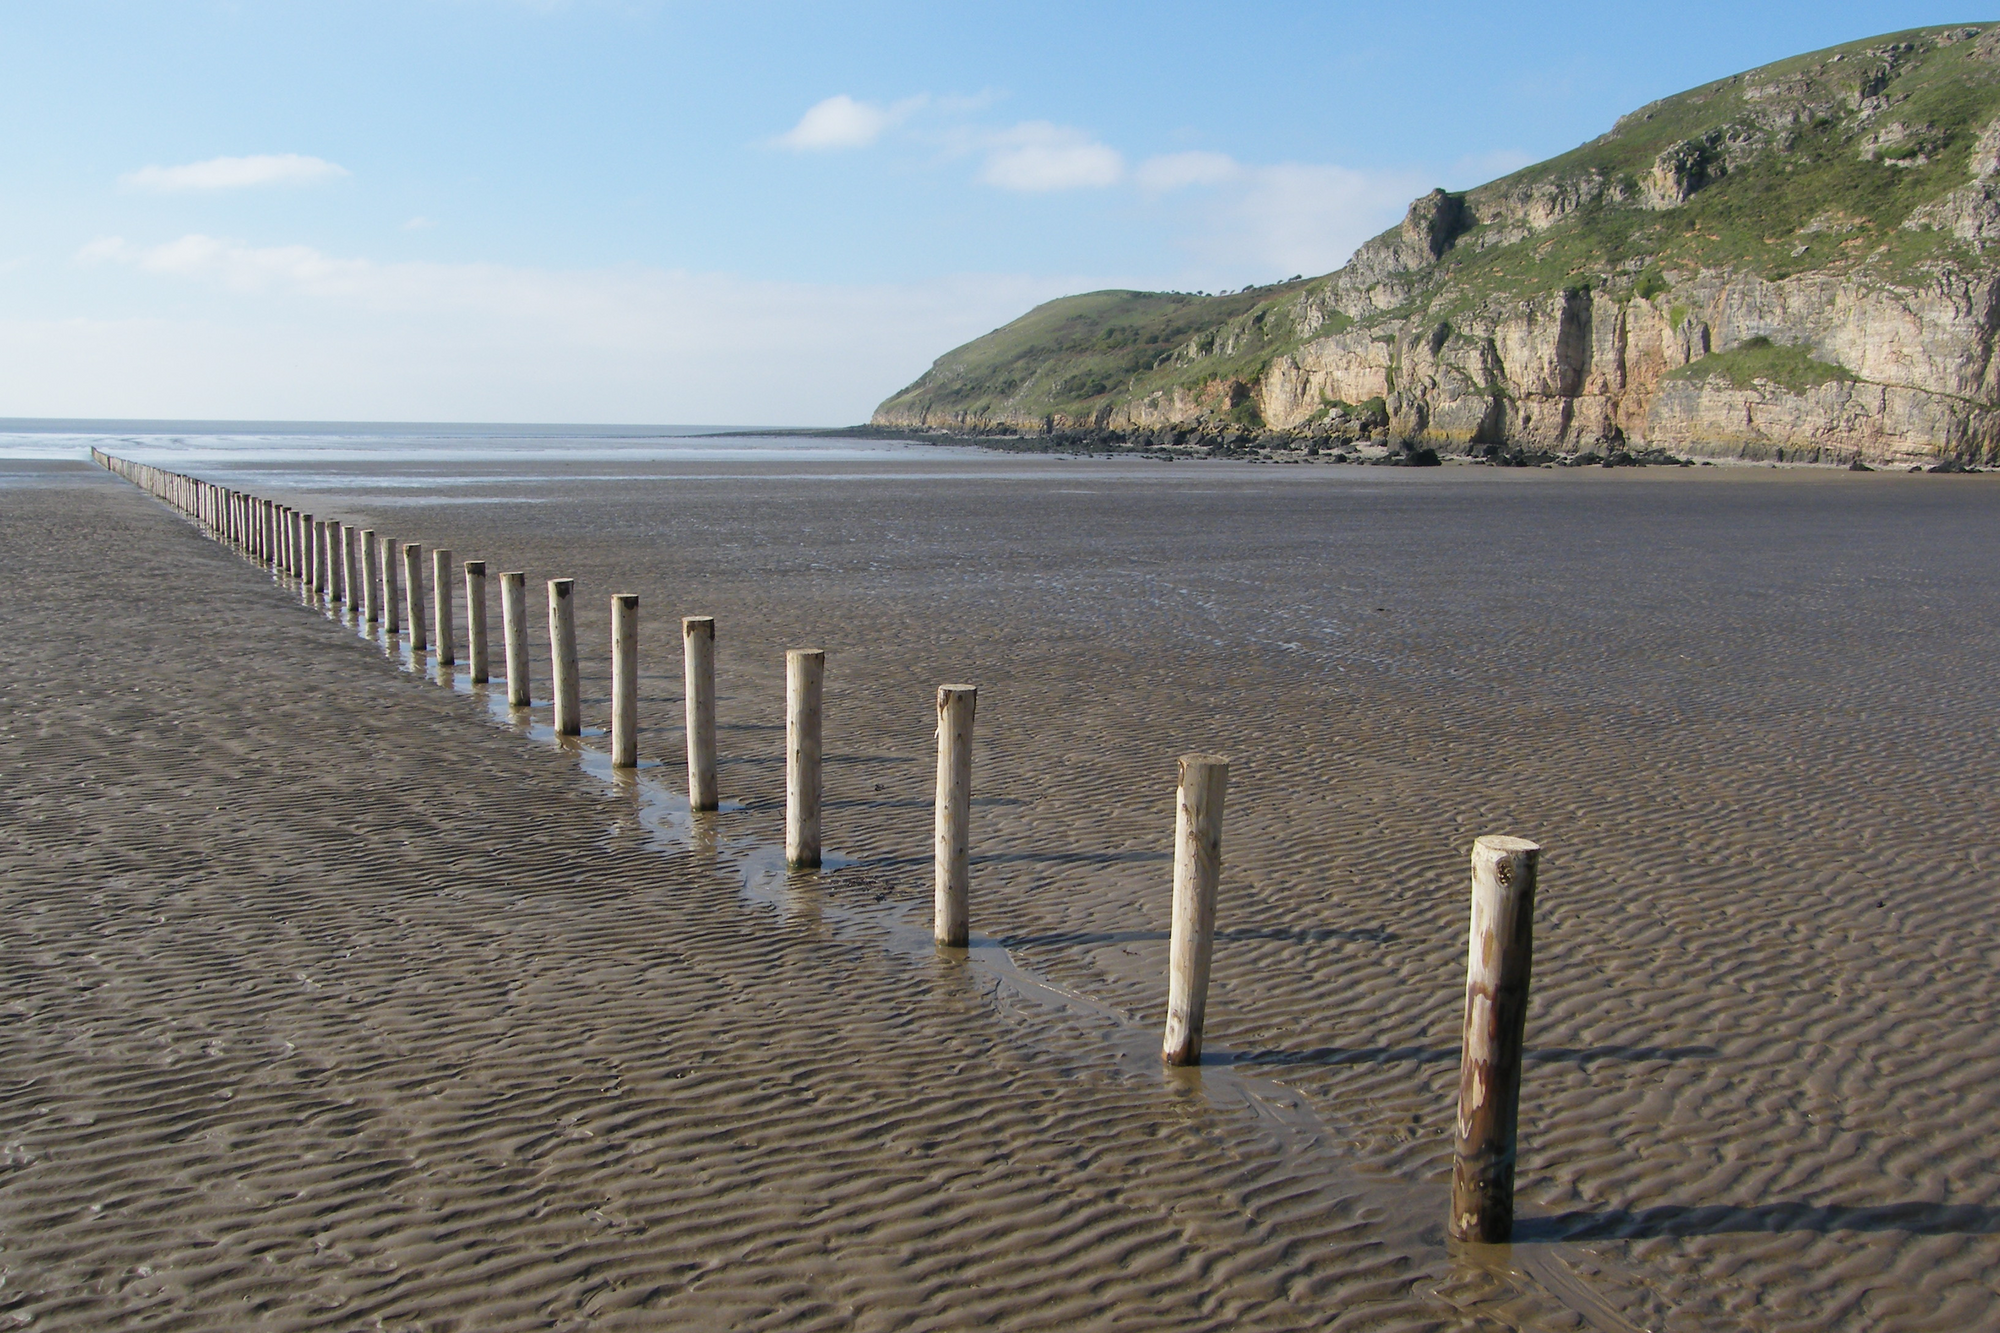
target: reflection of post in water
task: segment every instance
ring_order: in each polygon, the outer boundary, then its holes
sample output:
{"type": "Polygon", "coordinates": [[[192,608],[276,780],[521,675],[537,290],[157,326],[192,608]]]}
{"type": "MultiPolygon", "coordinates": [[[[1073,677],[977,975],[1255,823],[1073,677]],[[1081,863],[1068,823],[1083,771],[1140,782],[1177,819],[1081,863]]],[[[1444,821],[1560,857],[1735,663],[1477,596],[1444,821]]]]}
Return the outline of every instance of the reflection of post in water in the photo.
{"type": "Polygon", "coordinates": [[[691,810],[688,828],[688,840],[691,853],[704,861],[713,861],[720,853],[720,833],[717,814],[713,811],[691,810]]]}
{"type": "Polygon", "coordinates": [[[1520,838],[1490,835],[1476,839],[1471,856],[1472,882],[1471,924],[1449,1234],[1456,1240],[1503,1244],[1511,1239],[1522,1052],[1531,969],[1532,922],[1540,846],[1520,838]]]}

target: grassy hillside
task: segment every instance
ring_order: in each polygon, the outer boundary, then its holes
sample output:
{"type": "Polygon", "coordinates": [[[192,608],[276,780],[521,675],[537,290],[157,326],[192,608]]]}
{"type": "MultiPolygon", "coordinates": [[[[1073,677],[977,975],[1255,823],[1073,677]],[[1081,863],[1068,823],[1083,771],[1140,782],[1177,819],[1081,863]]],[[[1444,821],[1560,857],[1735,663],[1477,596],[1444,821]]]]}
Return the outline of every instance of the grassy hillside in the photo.
{"type": "Polygon", "coordinates": [[[1304,283],[1288,283],[1222,296],[1106,290],[1052,301],[941,358],[921,379],[878,409],[887,412],[899,403],[920,403],[933,413],[992,420],[1066,412],[1088,414],[1093,404],[1112,397],[1139,395],[1176,381],[1175,351],[1210,338],[1231,321],[1247,321],[1255,330],[1240,349],[1213,362],[1206,379],[1233,368],[1254,374],[1278,347],[1297,344],[1297,335],[1282,312],[1304,283]]]}
{"type": "Polygon", "coordinates": [[[1466,217],[1439,255],[1417,253],[1407,227],[1377,237],[1341,273],[1219,296],[1102,291],[1051,302],[940,359],[921,379],[880,406],[878,421],[1086,421],[1159,390],[1181,388],[1252,426],[1256,409],[1229,386],[1256,382],[1273,360],[1315,338],[1357,327],[1389,337],[1420,319],[1424,328],[1579,288],[1671,305],[1675,287],[1696,273],[1726,271],[1776,279],[1832,271],[1903,287],[1942,265],[1980,266],[1978,250],[1945,231],[1903,227],[1913,212],[1967,183],[1981,132],[2000,115],[2000,28],[1961,25],[1878,37],[1794,58],[1693,89],[1636,111],[1589,144],[1456,197],[1466,217]]]}

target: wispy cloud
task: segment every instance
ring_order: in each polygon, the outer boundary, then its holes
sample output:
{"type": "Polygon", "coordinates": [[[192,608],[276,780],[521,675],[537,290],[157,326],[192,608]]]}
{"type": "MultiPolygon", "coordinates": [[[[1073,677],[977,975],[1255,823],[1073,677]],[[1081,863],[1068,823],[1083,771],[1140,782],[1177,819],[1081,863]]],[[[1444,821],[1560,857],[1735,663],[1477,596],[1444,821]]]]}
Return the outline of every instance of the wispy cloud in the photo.
{"type": "Polygon", "coordinates": [[[224,190],[269,185],[307,184],[351,175],[347,169],[317,157],[295,154],[278,154],[214,158],[199,162],[169,167],[150,165],[120,177],[120,183],[128,188],[156,191],[224,190]]]}
{"type": "Polygon", "coordinates": [[[808,109],[793,128],[773,141],[776,145],[798,151],[828,151],[866,147],[875,143],[886,130],[909,117],[928,103],[928,96],[919,95],[886,105],[861,101],[844,93],[824,99],[808,109]]]}
{"type": "Polygon", "coordinates": [[[147,246],[108,236],[81,249],[79,263],[127,269],[133,300],[176,312],[167,317],[94,322],[0,320],[0,413],[41,414],[203,415],[405,419],[739,422],[822,425],[864,419],[877,401],[916,378],[941,351],[999,326],[1041,301],[1095,284],[1077,276],[956,275],[921,282],[859,285],[787,283],[637,266],[567,270],[484,264],[389,262],[329,254],[309,246],[262,246],[203,234],[147,246]]]}
{"type": "Polygon", "coordinates": [[[1026,192],[1043,192],[1082,188],[1102,188],[1118,184],[1127,172],[1123,155],[1081,130],[1043,121],[1026,122],[983,138],[987,156],[977,178],[983,183],[1005,189],[1026,192]]]}
{"type": "Polygon", "coordinates": [[[1204,151],[1191,151],[1148,158],[1134,172],[1135,181],[1142,189],[1156,193],[1196,186],[1213,186],[1241,179],[1245,170],[1241,164],[1226,154],[1204,151]]]}
{"type": "Polygon", "coordinates": [[[1419,171],[1366,172],[1332,165],[1285,163],[1250,168],[1225,204],[1208,244],[1217,253],[1251,259],[1287,273],[1316,274],[1344,264],[1358,245],[1401,219],[1411,200],[1429,188],[1432,182],[1419,171]]]}

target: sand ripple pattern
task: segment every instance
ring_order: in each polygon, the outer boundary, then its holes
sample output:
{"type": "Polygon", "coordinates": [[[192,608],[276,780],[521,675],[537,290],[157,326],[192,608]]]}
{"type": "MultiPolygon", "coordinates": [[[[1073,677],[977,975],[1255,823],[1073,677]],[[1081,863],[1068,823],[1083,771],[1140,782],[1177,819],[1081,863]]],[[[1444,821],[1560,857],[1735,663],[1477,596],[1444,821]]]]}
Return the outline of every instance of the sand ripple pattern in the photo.
{"type": "MultiPolygon", "coordinates": [[[[724,788],[747,830],[779,826],[782,648],[828,648],[828,847],[856,861],[769,909],[701,852],[661,854],[628,800],[288,596],[143,497],[100,477],[9,493],[0,539],[25,589],[11,607],[0,752],[8,758],[0,1177],[0,1309],[44,1326],[503,1327],[1540,1327],[1961,1329],[1999,1324],[1994,911],[1994,493],[1983,479],[1332,475],[1303,469],[1137,469],[982,461],[975,477],[662,475],[656,483],[565,475],[520,504],[382,500],[365,477],[281,499],[511,568],[580,579],[585,619],[616,589],[641,593],[644,754],[678,764],[677,615],[719,617],[724,788]],[[1162,1004],[1173,755],[1202,748],[1234,755],[1209,1059],[1292,1088],[1326,1135],[1301,1145],[1200,1084],[1134,1073],[1112,1034],[883,943],[878,914],[927,893],[929,690],[947,678],[979,681],[973,925],[1025,965],[1144,1029],[1162,1004]],[[1487,830],[1547,844],[1524,1106],[1521,1241],[1509,1256],[1447,1255],[1439,1243],[1463,970],[1464,850],[1487,830]]],[[[605,710],[602,628],[584,633],[585,714],[605,710]]]]}

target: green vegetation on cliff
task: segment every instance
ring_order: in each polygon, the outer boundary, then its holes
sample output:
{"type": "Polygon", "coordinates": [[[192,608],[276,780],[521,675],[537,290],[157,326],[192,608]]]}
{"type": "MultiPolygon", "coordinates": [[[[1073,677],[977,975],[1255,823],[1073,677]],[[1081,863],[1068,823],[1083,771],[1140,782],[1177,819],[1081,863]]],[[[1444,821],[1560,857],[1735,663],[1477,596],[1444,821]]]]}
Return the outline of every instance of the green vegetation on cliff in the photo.
{"type": "Polygon", "coordinates": [[[1668,379],[1698,379],[1722,378],[1738,389],[1751,388],[1760,382],[1800,394],[1828,382],[1854,382],[1858,377],[1843,366],[1814,359],[1805,347],[1776,344],[1759,335],[1726,352],[1714,353],[1668,372],[1668,379]]]}
{"type": "MultiPolygon", "coordinates": [[[[1053,301],[951,353],[882,410],[903,399],[921,401],[934,419],[976,423],[1038,416],[1050,411],[1073,414],[1090,403],[1145,394],[1180,381],[1175,355],[1190,347],[1200,349],[1204,381],[1254,379],[1277,351],[1296,346],[1300,338],[1277,298],[1296,292],[1303,284],[1290,283],[1219,296],[1106,290],[1053,301]],[[1234,321],[1246,326],[1237,342],[1217,355],[1216,334],[1234,321]]],[[[1243,402],[1224,402],[1225,411],[1243,408],[1243,402]]]]}

